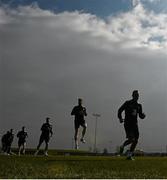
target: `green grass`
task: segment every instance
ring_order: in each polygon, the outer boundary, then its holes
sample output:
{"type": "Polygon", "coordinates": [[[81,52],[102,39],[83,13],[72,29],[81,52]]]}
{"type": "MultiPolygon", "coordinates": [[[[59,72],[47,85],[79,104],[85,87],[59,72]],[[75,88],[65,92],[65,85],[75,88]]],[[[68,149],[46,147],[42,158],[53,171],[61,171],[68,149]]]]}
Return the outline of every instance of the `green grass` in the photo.
{"type": "Polygon", "coordinates": [[[131,161],[125,160],[125,157],[106,157],[100,156],[102,157],[90,156],[72,156],[54,155],[48,157],[40,156],[35,157],[30,155],[24,156],[8,156],[0,155],[0,179],[7,178],[34,178],[32,179],[41,178],[92,178],[115,178],[113,179],[120,178],[150,178],[154,179],[163,178],[167,178],[167,157],[136,157],[135,161],[131,161]]]}

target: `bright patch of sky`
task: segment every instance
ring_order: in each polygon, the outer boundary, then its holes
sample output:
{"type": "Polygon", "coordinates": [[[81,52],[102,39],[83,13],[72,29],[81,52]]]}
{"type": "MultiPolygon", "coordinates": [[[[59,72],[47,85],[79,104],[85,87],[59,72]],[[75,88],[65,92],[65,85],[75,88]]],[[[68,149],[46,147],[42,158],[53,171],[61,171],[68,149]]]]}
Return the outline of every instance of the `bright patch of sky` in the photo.
{"type": "Polygon", "coordinates": [[[94,14],[99,17],[104,18],[111,15],[116,14],[120,12],[125,12],[130,10],[133,8],[133,4],[140,2],[143,4],[146,9],[151,10],[157,13],[163,12],[167,12],[167,1],[161,0],[140,0],[142,1],[136,0],[86,0],[37,0],[0,0],[1,4],[7,4],[11,6],[12,7],[16,7],[20,5],[29,5],[33,3],[37,3],[40,8],[54,11],[58,13],[66,11],[72,12],[73,11],[82,11],[87,13],[94,14]]]}

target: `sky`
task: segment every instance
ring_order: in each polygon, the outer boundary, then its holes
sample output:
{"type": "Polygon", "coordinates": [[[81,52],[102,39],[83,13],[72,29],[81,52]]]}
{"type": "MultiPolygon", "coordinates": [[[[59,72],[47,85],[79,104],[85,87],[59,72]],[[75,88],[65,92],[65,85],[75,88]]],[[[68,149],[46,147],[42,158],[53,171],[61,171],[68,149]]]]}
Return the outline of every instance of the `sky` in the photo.
{"type": "MultiPolygon", "coordinates": [[[[97,112],[102,116],[98,119],[97,134],[97,146],[101,151],[105,148],[112,152],[125,140],[125,134],[123,125],[119,123],[117,116],[117,110],[125,101],[131,99],[131,94],[134,89],[138,89],[140,93],[140,97],[139,101],[143,106],[143,110],[147,117],[143,120],[139,120],[140,137],[138,146],[137,148],[146,151],[166,151],[167,123],[166,117],[167,101],[167,88],[166,84],[167,74],[167,62],[166,58],[167,38],[167,2],[163,0],[83,0],[47,0],[49,1],[41,0],[36,1],[30,0],[0,0],[0,96],[0,135],[4,134],[8,129],[13,128],[16,135],[23,125],[26,126],[29,136],[27,147],[36,147],[39,139],[41,125],[45,122],[45,118],[49,116],[53,127],[54,134],[50,144],[50,148],[65,149],[72,148],[74,129],[73,118],[70,114],[72,109],[77,103],[77,98],[81,97],[88,113],[86,119],[88,126],[85,145],[80,144],[80,148],[87,150],[93,148],[94,142],[95,119],[92,114],[97,112]]],[[[17,139],[15,136],[13,146],[17,146],[17,139]]]]}

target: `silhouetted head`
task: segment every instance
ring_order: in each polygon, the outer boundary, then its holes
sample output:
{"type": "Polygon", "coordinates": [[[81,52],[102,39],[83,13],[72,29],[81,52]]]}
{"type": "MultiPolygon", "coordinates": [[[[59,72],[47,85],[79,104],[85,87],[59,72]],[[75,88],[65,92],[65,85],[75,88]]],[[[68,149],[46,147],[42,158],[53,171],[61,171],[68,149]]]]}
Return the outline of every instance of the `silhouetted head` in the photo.
{"type": "Polygon", "coordinates": [[[25,126],[23,126],[22,129],[22,131],[25,131],[25,126]]]}
{"type": "Polygon", "coordinates": [[[138,90],[134,90],[132,94],[132,97],[134,101],[138,101],[139,97],[139,93],[138,90]]]}
{"type": "Polygon", "coordinates": [[[13,129],[10,129],[10,133],[13,133],[13,129]]]}
{"type": "Polygon", "coordinates": [[[81,106],[82,106],[82,104],[83,100],[80,98],[78,98],[78,105],[81,106]]]}
{"type": "Polygon", "coordinates": [[[47,117],[46,118],[46,123],[49,123],[49,119],[51,118],[47,117]]]}

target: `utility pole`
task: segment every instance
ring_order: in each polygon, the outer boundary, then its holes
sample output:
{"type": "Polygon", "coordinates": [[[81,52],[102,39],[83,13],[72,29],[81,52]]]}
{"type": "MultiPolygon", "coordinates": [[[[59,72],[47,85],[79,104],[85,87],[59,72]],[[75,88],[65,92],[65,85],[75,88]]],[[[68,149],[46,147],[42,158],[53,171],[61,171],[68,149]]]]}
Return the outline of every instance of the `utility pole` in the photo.
{"type": "Polygon", "coordinates": [[[96,138],[97,134],[97,120],[100,116],[101,118],[101,115],[96,113],[93,114],[93,115],[95,118],[95,134],[94,147],[94,151],[95,153],[97,149],[96,145],[97,137],[96,138]]]}

